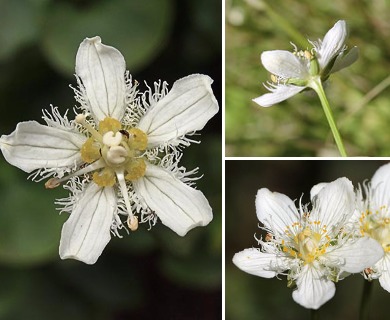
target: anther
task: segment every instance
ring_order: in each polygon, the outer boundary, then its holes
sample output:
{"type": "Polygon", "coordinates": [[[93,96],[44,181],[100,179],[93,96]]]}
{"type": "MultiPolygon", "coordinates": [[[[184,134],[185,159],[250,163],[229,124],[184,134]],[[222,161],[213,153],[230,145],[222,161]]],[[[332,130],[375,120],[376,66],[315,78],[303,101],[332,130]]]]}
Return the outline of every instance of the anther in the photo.
{"type": "Polygon", "coordinates": [[[75,118],[75,121],[80,124],[88,130],[88,131],[97,141],[102,142],[102,139],[101,134],[86,121],[86,116],[83,114],[77,114],[75,118]]]}
{"type": "Polygon", "coordinates": [[[45,187],[47,189],[53,189],[59,186],[60,184],[60,179],[56,178],[52,178],[47,181],[46,180],[45,187]]]}
{"type": "Polygon", "coordinates": [[[136,216],[132,215],[133,216],[129,216],[127,220],[127,224],[130,230],[132,231],[136,231],[138,228],[138,218],[136,216]]]}
{"type": "Polygon", "coordinates": [[[80,124],[83,124],[85,122],[86,116],[82,114],[77,114],[75,118],[75,121],[80,124]]]}
{"type": "Polygon", "coordinates": [[[309,60],[313,59],[313,55],[307,50],[305,50],[304,53],[304,55],[307,60],[309,60]]]}
{"type": "Polygon", "coordinates": [[[374,273],[373,269],[369,267],[370,268],[365,268],[363,271],[365,275],[369,276],[373,274],[374,273]]]}
{"type": "Polygon", "coordinates": [[[267,242],[271,241],[273,239],[273,235],[271,233],[267,233],[265,239],[267,242]]]}

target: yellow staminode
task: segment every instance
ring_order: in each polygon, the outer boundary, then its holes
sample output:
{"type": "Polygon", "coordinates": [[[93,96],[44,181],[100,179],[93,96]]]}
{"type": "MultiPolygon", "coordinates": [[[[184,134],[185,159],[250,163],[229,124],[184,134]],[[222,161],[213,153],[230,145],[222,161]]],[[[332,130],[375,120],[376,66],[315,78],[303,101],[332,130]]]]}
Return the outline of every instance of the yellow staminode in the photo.
{"type": "Polygon", "coordinates": [[[118,132],[122,127],[121,123],[117,120],[113,118],[107,117],[106,118],[99,122],[99,127],[98,125],[99,131],[98,129],[99,132],[102,136],[106,133],[110,131],[111,131],[114,133],[118,132]]]}
{"type": "Polygon", "coordinates": [[[111,168],[107,167],[98,172],[94,172],[93,177],[93,181],[98,185],[102,187],[110,187],[114,185],[116,181],[116,178],[115,173],[111,168]]]}
{"type": "Polygon", "coordinates": [[[83,144],[80,151],[82,160],[87,163],[91,163],[101,158],[100,149],[100,144],[98,143],[91,137],[83,144]]]}
{"type": "Polygon", "coordinates": [[[361,225],[360,226],[360,231],[363,237],[366,235],[374,239],[379,242],[382,246],[385,252],[390,252],[390,218],[384,217],[382,211],[387,211],[387,206],[381,206],[378,210],[374,211],[368,210],[362,213],[359,220],[361,225]]]}

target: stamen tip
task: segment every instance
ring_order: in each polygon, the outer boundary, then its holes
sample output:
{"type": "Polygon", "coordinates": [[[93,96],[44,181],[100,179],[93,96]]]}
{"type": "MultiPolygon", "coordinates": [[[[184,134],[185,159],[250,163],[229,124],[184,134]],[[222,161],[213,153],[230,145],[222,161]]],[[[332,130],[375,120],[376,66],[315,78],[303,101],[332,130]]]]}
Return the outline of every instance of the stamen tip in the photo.
{"type": "Polygon", "coordinates": [[[60,179],[56,178],[52,178],[47,181],[46,180],[45,187],[47,189],[53,189],[59,186],[60,184],[60,179]]]}
{"type": "Polygon", "coordinates": [[[85,121],[86,117],[84,114],[78,114],[77,116],[76,114],[75,120],[76,122],[81,124],[82,123],[85,121]]]}
{"type": "Polygon", "coordinates": [[[129,216],[129,218],[127,220],[127,224],[130,230],[132,231],[136,231],[138,228],[138,219],[137,217],[132,215],[133,216],[129,216]]]}

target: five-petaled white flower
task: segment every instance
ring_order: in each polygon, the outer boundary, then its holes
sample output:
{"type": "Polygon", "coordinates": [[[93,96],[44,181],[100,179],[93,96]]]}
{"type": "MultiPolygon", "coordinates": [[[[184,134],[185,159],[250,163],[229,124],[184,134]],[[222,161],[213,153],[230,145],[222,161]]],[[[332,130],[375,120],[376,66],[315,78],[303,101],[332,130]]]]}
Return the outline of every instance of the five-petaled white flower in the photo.
{"type": "Polygon", "coordinates": [[[341,279],[343,272],[353,273],[360,272],[365,268],[379,260],[383,255],[383,249],[377,242],[368,237],[356,239],[340,231],[353,214],[355,207],[355,198],[352,183],[346,178],[340,178],[326,185],[317,193],[313,193],[312,210],[308,212],[308,207],[300,205],[298,211],[293,201],[283,194],[270,192],[267,188],[259,189],[256,199],[256,210],[258,218],[264,225],[263,229],[267,231],[266,238],[257,240],[262,248],[250,248],[235,254],[233,258],[234,264],[247,273],[267,278],[271,278],[281,274],[287,274],[288,286],[298,286],[293,292],[293,299],[305,308],[317,309],[333,297],[335,293],[335,282],[341,279]]]}
{"type": "Polygon", "coordinates": [[[117,49],[102,44],[100,37],[86,38],[80,45],[76,58],[76,75],[79,88],[74,90],[76,99],[80,104],[75,120],[68,120],[66,115],[62,117],[56,108],[52,108],[52,112],[44,111],[43,118],[47,125],[43,125],[33,121],[19,123],[15,131],[0,138],[0,147],[6,160],[11,164],[29,173],[33,171],[33,180],[40,180],[53,176],[45,184],[47,188],[53,188],[66,181],[65,188],[71,191],[69,198],[56,200],[63,211],[71,213],[69,218],[63,226],[59,251],[62,259],[71,258],[90,264],[95,263],[110,239],[110,232],[119,235],[118,230],[124,227],[119,215],[127,216],[127,224],[130,230],[136,230],[139,222],[147,222],[151,225],[155,224],[158,217],[164,224],[183,237],[193,227],[207,225],[212,219],[212,210],[202,192],[191,187],[195,178],[189,177],[198,170],[187,171],[178,165],[182,149],[193,141],[187,136],[203,128],[209,119],[218,112],[218,105],[211,88],[212,79],[206,75],[194,74],[176,81],[169,92],[166,82],[155,83],[154,87],[141,94],[137,91],[137,84],[133,85],[122,55],[117,49]]]}
{"type": "Polygon", "coordinates": [[[347,37],[346,21],[340,20],[328,31],[323,40],[313,41],[308,40],[313,47],[311,50],[299,51],[294,44],[294,53],[288,51],[280,50],[266,51],[261,54],[261,61],[264,66],[271,74],[271,81],[264,85],[270,92],[252,100],[263,107],[268,107],[285,100],[302,91],[306,88],[315,88],[317,81],[326,81],[330,74],[340,70],[350,65],[356,61],[358,57],[358,48],[354,47],[345,55],[346,46],[344,44],[347,37]]]}
{"type": "Polygon", "coordinates": [[[363,275],[370,281],[378,278],[381,285],[386,291],[390,292],[390,164],[386,164],[378,169],[372,178],[371,183],[362,185],[357,191],[357,209],[354,216],[351,220],[356,223],[356,226],[361,236],[368,236],[379,242],[382,246],[385,252],[384,256],[375,264],[364,270],[363,275]]]}

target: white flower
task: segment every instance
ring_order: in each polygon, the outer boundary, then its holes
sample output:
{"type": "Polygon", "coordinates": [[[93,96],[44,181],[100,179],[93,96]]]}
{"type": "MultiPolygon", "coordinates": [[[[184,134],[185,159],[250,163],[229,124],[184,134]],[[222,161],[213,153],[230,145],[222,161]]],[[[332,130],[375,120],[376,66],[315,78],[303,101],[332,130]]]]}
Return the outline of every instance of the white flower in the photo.
{"type": "Polygon", "coordinates": [[[33,175],[33,179],[38,181],[53,176],[45,184],[47,188],[53,188],[66,181],[65,188],[71,191],[69,198],[57,200],[63,211],[71,213],[69,218],[63,226],[59,251],[62,259],[71,258],[93,265],[111,238],[111,232],[117,235],[123,225],[119,215],[127,216],[127,225],[132,230],[137,230],[139,218],[135,215],[140,214],[140,222],[147,222],[152,226],[158,219],[182,237],[195,226],[206,226],[212,219],[212,210],[202,192],[191,187],[195,178],[190,177],[197,169],[188,172],[178,165],[182,149],[193,141],[187,136],[203,128],[207,122],[219,109],[211,88],[212,79],[205,75],[195,74],[176,81],[169,92],[166,83],[155,83],[153,88],[141,95],[132,83],[122,55],[117,49],[102,44],[99,37],[85,39],[80,45],[76,59],[76,72],[79,89],[74,89],[76,99],[80,104],[79,111],[74,120],[69,121],[66,115],[62,118],[57,109],[52,107],[52,113],[44,111],[45,126],[33,121],[19,123],[15,131],[0,138],[0,147],[6,160],[11,164],[33,175]]]}
{"type": "Polygon", "coordinates": [[[365,269],[363,274],[366,279],[370,280],[379,278],[380,285],[387,291],[390,292],[390,163],[379,168],[373,176],[370,184],[365,184],[358,189],[357,194],[357,209],[354,216],[351,220],[355,222],[361,236],[368,236],[379,242],[383,248],[385,252],[384,256],[377,263],[370,266],[370,268],[365,269]]]}
{"type": "Polygon", "coordinates": [[[260,238],[261,249],[253,248],[245,250],[235,254],[233,261],[241,270],[260,277],[271,278],[281,274],[287,274],[288,283],[289,287],[296,285],[297,289],[293,291],[293,299],[305,308],[317,309],[333,297],[335,290],[334,283],[341,279],[343,272],[355,273],[360,272],[365,268],[382,257],[383,251],[380,245],[375,241],[367,237],[355,239],[339,232],[352,215],[355,207],[354,195],[352,183],[346,178],[340,178],[324,186],[312,200],[313,207],[310,213],[307,206],[300,205],[298,211],[293,201],[283,194],[270,192],[267,188],[259,189],[256,199],[256,210],[258,218],[264,225],[263,229],[267,231],[264,241],[260,238]]]}
{"type": "Polygon", "coordinates": [[[340,20],[328,31],[323,40],[319,40],[316,42],[309,41],[313,46],[312,50],[299,51],[294,44],[294,53],[288,51],[280,50],[266,51],[261,54],[261,60],[263,65],[271,74],[271,81],[264,85],[270,92],[252,100],[263,107],[268,107],[285,100],[300,92],[306,88],[312,87],[316,81],[326,81],[330,74],[340,70],[350,65],[356,61],[358,57],[358,48],[354,47],[345,55],[346,46],[344,44],[347,37],[346,21],[340,20]]]}

